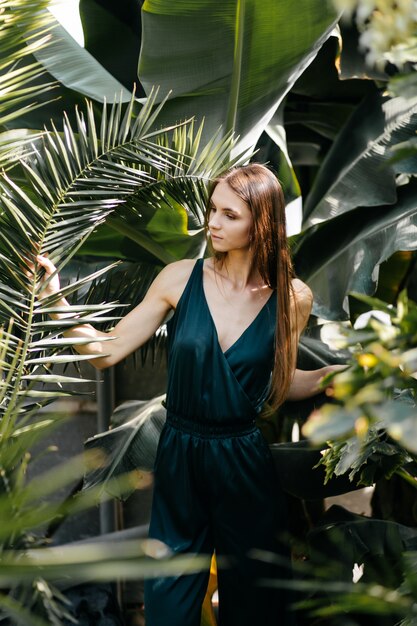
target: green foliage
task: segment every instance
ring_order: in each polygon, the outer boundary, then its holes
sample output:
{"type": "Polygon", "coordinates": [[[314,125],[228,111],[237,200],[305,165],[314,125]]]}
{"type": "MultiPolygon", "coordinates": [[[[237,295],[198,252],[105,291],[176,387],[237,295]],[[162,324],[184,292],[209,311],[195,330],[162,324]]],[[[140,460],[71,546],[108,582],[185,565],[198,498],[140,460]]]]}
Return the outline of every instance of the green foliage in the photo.
{"type": "Polygon", "coordinates": [[[241,154],[231,160],[230,152],[234,144],[231,136],[221,139],[217,132],[203,148],[201,144],[203,125],[195,129],[194,122],[190,122],[173,128],[171,133],[160,131],[155,138],[155,149],[159,149],[166,161],[167,174],[161,174],[144,186],[131,184],[125,195],[125,201],[90,238],[79,254],[92,254],[97,257],[104,255],[122,258],[132,261],[140,261],[144,259],[144,251],[155,262],[166,264],[185,257],[196,256],[205,248],[205,235],[203,230],[204,212],[207,201],[207,193],[210,180],[221,172],[227,164],[231,166],[243,158],[241,154]],[[109,245],[103,247],[103,236],[109,245]]]}
{"type": "MultiPolygon", "coordinates": [[[[98,450],[104,454],[105,461],[100,468],[94,470],[86,477],[85,488],[90,489],[96,486],[109,493],[116,478],[132,471],[137,475],[137,487],[142,476],[141,469],[148,473],[153,470],[157,447],[162,429],[165,422],[166,412],[162,404],[163,396],[146,402],[136,401],[133,405],[130,401],[127,407],[119,407],[112,416],[113,423],[118,423],[110,431],[96,435],[85,443],[86,449],[91,451],[98,450]]],[[[132,484],[132,491],[136,486],[132,484]]],[[[124,495],[130,494],[124,491],[124,495]]]]}
{"type": "Polygon", "coordinates": [[[387,164],[390,154],[390,147],[414,135],[417,127],[417,98],[384,98],[381,94],[371,95],[357,107],[335,139],[315,180],[305,204],[304,218],[306,226],[316,224],[358,207],[381,205],[394,203],[396,199],[396,190],[395,169],[387,164]],[[378,171],[382,175],[374,175],[378,171]]]}
{"type": "Polygon", "coordinates": [[[395,308],[377,299],[356,295],[373,308],[382,311],[386,317],[382,320],[371,316],[366,326],[358,330],[352,329],[345,331],[345,344],[353,350],[352,364],[350,368],[334,376],[332,394],[336,404],[326,405],[312,415],[304,429],[305,434],[316,444],[326,441],[331,442],[321,461],[326,467],[327,478],[348,472],[351,479],[369,485],[382,475],[389,479],[395,471],[417,488],[415,467],[417,422],[415,408],[417,384],[414,376],[417,368],[416,354],[417,332],[417,306],[403,291],[395,308]]]}
{"type": "MultiPolygon", "coordinates": [[[[27,482],[26,473],[31,460],[30,449],[57,425],[60,416],[42,417],[39,409],[57,398],[69,395],[68,385],[86,381],[53,371],[55,366],[95,358],[71,352],[75,346],[90,340],[65,337],[63,331],[81,322],[113,323],[116,303],[100,304],[78,302],[67,309],[65,319],[51,319],[49,315],[60,312],[57,302],[61,297],[84,292],[113,266],[103,267],[72,280],[55,296],[42,297],[41,273],[35,255],[46,252],[61,272],[83,243],[115,209],[135,195],[125,213],[121,212],[112,225],[117,233],[129,221],[129,213],[142,207],[147,219],[144,239],[154,237],[152,252],[157,258],[168,253],[158,240],[158,232],[167,233],[175,224],[182,242],[190,239],[187,229],[189,221],[200,218],[209,178],[227,163],[232,141],[230,137],[220,141],[215,137],[207,148],[198,152],[200,129],[195,133],[191,123],[178,124],[158,131],[153,130],[161,106],[154,107],[155,97],[151,96],[143,106],[132,97],[127,107],[118,101],[110,107],[104,105],[99,115],[88,101],[85,111],[76,110],[73,122],[65,115],[60,132],[53,123],[32,149],[32,154],[20,163],[20,169],[0,175],[0,493],[2,594],[0,598],[0,615],[14,624],[60,624],[67,615],[66,602],[57,589],[61,577],[71,574],[73,580],[112,579],[116,576],[137,577],[142,566],[144,575],[161,566],[151,556],[166,556],[151,542],[140,551],[130,549],[123,555],[123,544],[106,557],[102,546],[96,547],[94,541],[82,548],[82,557],[71,549],[58,552],[42,546],[42,535],[34,535],[53,522],[91,506],[103,498],[102,489],[93,489],[65,502],[51,498],[58,489],[81,478],[89,462],[96,468],[103,460],[96,457],[73,458],[67,465],[27,482]]],[[[117,482],[118,492],[130,489],[134,475],[128,474],[117,482]]],[[[186,557],[180,567],[202,567],[186,557]]],[[[170,560],[167,571],[178,571],[170,560]]]]}
{"type": "MultiPolygon", "coordinates": [[[[348,319],[348,307],[347,294],[352,291],[371,294],[375,291],[380,263],[388,259],[398,250],[415,250],[414,228],[417,220],[416,201],[417,186],[414,179],[404,186],[396,187],[384,182],[385,178],[389,181],[391,174],[383,168],[368,174],[368,179],[374,181],[368,185],[360,184],[357,193],[361,196],[364,206],[360,205],[346,213],[334,217],[330,217],[334,209],[329,209],[329,219],[305,231],[297,240],[294,246],[295,265],[298,273],[311,287],[315,296],[314,313],[327,319],[348,319]],[[372,195],[369,185],[378,185],[382,190],[385,183],[390,189],[386,201],[392,203],[382,205],[370,206],[372,195]]],[[[339,200],[334,202],[339,207],[345,205],[339,200]]],[[[358,162],[356,176],[362,168],[358,162]]],[[[337,174],[343,179],[343,169],[337,174]]],[[[410,127],[409,132],[414,132],[414,127],[410,127]]],[[[371,305],[367,301],[368,309],[371,305]]]]}
{"type": "Polygon", "coordinates": [[[314,58],[323,43],[329,36],[336,21],[336,14],[330,3],[319,0],[302,0],[295,11],[291,0],[280,1],[279,12],[274,0],[266,0],[260,4],[253,0],[228,1],[217,3],[215,11],[211,2],[195,2],[188,0],[173,3],[168,0],[148,0],[143,4],[142,15],[143,36],[138,72],[140,79],[148,94],[153,84],[160,84],[162,96],[172,89],[172,96],[164,110],[164,120],[172,121],[191,114],[199,120],[205,118],[205,141],[222,125],[226,134],[232,130],[239,136],[238,150],[252,149],[274,113],[299,76],[314,58]]]}
{"type": "Polygon", "coordinates": [[[7,125],[40,106],[38,99],[42,94],[48,94],[56,85],[49,80],[42,65],[31,58],[35,52],[49,46],[53,19],[50,13],[45,10],[49,0],[1,0],[0,5],[0,32],[1,44],[0,77],[0,167],[5,168],[12,167],[21,155],[27,153],[30,144],[39,135],[25,128],[15,132],[7,132],[7,125]]]}
{"type": "MultiPolygon", "coordinates": [[[[3,61],[0,70],[0,166],[14,169],[0,177],[0,358],[2,422],[0,432],[0,538],[5,555],[0,564],[0,577],[11,593],[0,595],[0,608],[14,624],[60,623],[66,612],[66,602],[55,587],[61,576],[107,578],[117,573],[134,577],[150,571],[150,546],[144,544],[133,562],[131,545],[104,552],[101,545],[63,553],[37,546],[31,530],[98,500],[105,493],[130,488],[138,476],[127,450],[133,448],[142,460],[147,453],[150,467],[159,429],[146,439],[143,415],[102,440],[118,439],[118,447],[95,472],[99,482],[73,502],[52,504],[44,500],[58,487],[84,471],[78,459],[60,471],[26,485],[29,449],[57,424],[59,417],[41,418],[38,409],[64,393],[74,378],[53,372],[54,365],[83,359],[71,352],[77,341],[63,337],[63,330],[83,320],[110,326],[124,310],[116,300],[138,302],[161,264],[203,252],[202,216],[209,180],[230,163],[230,151],[252,150],[264,129],[276,144],[280,175],[290,198],[301,193],[291,160],[297,163],[305,204],[306,231],[296,238],[294,249],[297,268],[316,293],[316,314],[335,319],[346,317],[348,292],[374,293],[379,264],[398,250],[415,250],[416,186],[408,177],[415,175],[416,107],[412,76],[391,79],[389,97],[380,95],[389,77],[369,70],[348,45],[347,29],[343,29],[342,76],[361,75],[381,81],[338,81],[334,65],[340,52],[337,37],[330,36],[337,17],[329,2],[314,0],[260,4],[252,1],[213,3],[150,1],[144,3],[144,39],[138,67],[149,94],[146,103],[136,100],[125,86],[75,43],[46,11],[46,0],[0,2],[0,40],[3,61]],[[27,276],[36,253],[48,251],[62,273],[77,256],[126,259],[136,265],[112,268],[112,279],[103,284],[106,269],[102,263],[93,272],[83,264],[81,274],[62,288],[62,295],[73,295],[74,303],[65,322],[48,319],[57,309],[53,297],[38,302],[40,272],[27,276]],[[49,103],[37,118],[38,107],[50,96],[51,76],[60,82],[56,91],[65,101],[49,103]],[[72,102],[81,102],[81,94],[115,103],[110,107],[90,103],[73,112],[72,102]],[[39,129],[53,115],[55,126],[39,135],[24,126],[39,129]],[[32,155],[16,168],[16,161],[30,149],[32,155]],[[174,90],[162,112],[157,103],[174,90]],[[228,131],[241,135],[235,146],[228,131]],[[221,123],[224,140],[215,134],[221,123]],[[118,475],[127,468],[127,483],[118,475]],[[160,83],[160,96],[150,86],[160,83]]],[[[415,486],[416,425],[415,412],[416,308],[403,297],[395,310],[365,297],[364,306],[384,308],[393,324],[371,321],[365,330],[348,333],[346,343],[353,352],[353,367],[334,378],[334,405],[319,410],[306,427],[316,442],[331,441],[313,480],[288,481],[294,494],[320,494],[347,482],[334,483],[349,473],[354,485],[397,474],[415,486]],[[329,482],[323,488],[323,466],[329,482]]],[[[333,589],[332,603],[319,601],[317,615],[335,615],[355,609],[382,614],[387,608],[406,624],[415,618],[415,553],[401,559],[402,584],[385,599],[390,577],[353,588],[350,582],[333,589]]],[[[370,543],[369,555],[353,551],[343,563],[343,575],[347,582],[352,558],[373,560],[389,543],[373,541],[375,526],[362,529],[346,522],[333,537],[355,536],[355,548],[370,543]]],[[[282,445],[273,450],[277,466],[310,468],[320,452],[282,445]]],[[[109,50],[108,37],[99,38],[115,20],[96,21],[96,58],[104,59],[109,50]]],[[[303,349],[321,365],[330,357],[308,341],[303,349]]],[[[393,541],[396,554],[411,547],[393,541]]],[[[114,68],[119,52],[112,46],[114,68]]]]}

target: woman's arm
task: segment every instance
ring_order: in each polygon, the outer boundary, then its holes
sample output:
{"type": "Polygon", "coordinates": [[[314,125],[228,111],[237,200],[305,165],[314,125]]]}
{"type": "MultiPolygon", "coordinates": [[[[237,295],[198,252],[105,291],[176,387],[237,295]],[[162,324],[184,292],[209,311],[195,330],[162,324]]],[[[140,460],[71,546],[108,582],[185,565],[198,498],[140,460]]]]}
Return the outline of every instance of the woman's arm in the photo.
{"type": "Polygon", "coordinates": [[[313,294],[309,287],[299,279],[293,279],[292,284],[294,302],[295,306],[293,308],[293,339],[297,350],[300,337],[308,322],[311,313],[313,302],[313,294]]]}
{"type": "Polygon", "coordinates": [[[330,365],[314,370],[304,370],[296,369],[294,375],[292,383],[289,392],[287,396],[287,400],[292,401],[300,401],[316,395],[324,390],[321,386],[321,382],[325,376],[332,373],[346,368],[346,365],[334,364],[335,365],[330,365]]]}
{"type": "MultiPolygon", "coordinates": [[[[103,357],[94,358],[89,362],[98,369],[104,369],[117,363],[145,343],[155,332],[163,322],[170,310],[175,307],[191,272],[195,261],[185,260],[170,264],[163,269],[152,283],[143,301],[130,312],[109,332],[101,332],[89,324],[81,324],[65,331],[63,336],[68,337],[92,339],[91,343],[73,346],[81,354],[103,354],[103,357]],[[93,341],[96,339],[111,338],[111,342],[93,341]]],[[[58,293],[60,288],[58,276],[54,276],[41,293],[43,297],[58,293]]],[[[45,269],[45,279],[57,270],[48,258],[39,256],[36,261],[45,269]]],[[[62,319],[71,315],[66,309],[69,303],[63,298],[55,304],[62,307],[62,312],[51,316],[55,319],[62,319]]]]}
{"type": "MultiPolygon", "coordinates": [[[[298,401],[303,400],[318,394],[323,391],[321,383],[325,376],[341,369],[346,369],[345,365],[336,364],[327,366],[314,370],[305,370],[295,369],[293,378],[287,398],[290,401],[298,401]]],[[[309,287],[299,279],[293,279],[293,288],[296,301],[296,326],[295,341],[298,348],[299,341],[300,337],[308,321],[311,312],[313,301],[313,295],[309,287]]]]}

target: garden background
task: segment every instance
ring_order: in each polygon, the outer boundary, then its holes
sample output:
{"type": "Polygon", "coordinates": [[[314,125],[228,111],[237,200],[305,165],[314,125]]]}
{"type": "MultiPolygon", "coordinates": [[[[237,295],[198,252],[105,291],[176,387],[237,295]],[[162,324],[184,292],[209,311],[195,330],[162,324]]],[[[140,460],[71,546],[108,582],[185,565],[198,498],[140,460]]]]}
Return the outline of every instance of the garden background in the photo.
{"type": "MultiPolygon", "coordinates": [[[[209,180],[231,164],[251,159],[271,164],[284,186],[296,272],[314,290],[314,311],[300,347],[298,366],[307,369],[344,361],[351,367],[335,377],[333,397],[319,396],[314,402],[288,403],[279,414],[260,424],[268,440],[290,503],[295,580],[269,582],[296,589],[300,624],[335,626],[415,624],[417,620],[417,522],[416,489],[417,420],[415,408],[417,357],[416,257],[417,241],[417,82],[415,70],[417,9],[415,1],[269,0],[187,0],[79,0],[85,45],[83,49],[52,16],[46,0],[0,0],[0,411],[0,620],[11,625],[141,623],[139,578],[155,573],[207,567],[207,562],[193,558],[170,559],[164,547],[146,540],[152,462],[164,415],[160,397],[164,389],[165,339],[164,329],[137,354],[96,381],[73,348],[77,340],[63,337],[64,322],[51,319],[57,303],[52,296],[39,301],[40,271],[30,272],[35,255],[47,252],[63,278],[61,294],[69,297],[72,307],[64,328],[89,321],[109,329],[117,318],[140,301],[152,279],[167,262],[204,254],[203,213],[209,180]],[[374,484],[371,516],[361,516],[339,507],[324,510],[323,497],[374,484]],[[107,428],[113,407],[128,399],[133,401],[113,414],[114,427],[107,435],[91,439],[83,456],[82,439],[107,428]],[[133,580],[131,591],[114,580],[133,580]],[[113,494],[123,494],[123,504],[113,504],[113,494]]],[[[208,595],[202,623],[216,623],[208,595]]]]}

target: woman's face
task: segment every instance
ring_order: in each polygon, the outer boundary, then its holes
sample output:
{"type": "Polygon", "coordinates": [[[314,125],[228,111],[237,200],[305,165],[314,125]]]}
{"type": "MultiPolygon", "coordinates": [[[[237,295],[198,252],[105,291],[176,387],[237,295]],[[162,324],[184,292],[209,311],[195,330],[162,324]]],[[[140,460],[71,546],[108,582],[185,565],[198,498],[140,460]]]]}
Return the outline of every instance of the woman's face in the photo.
{"type": "Polygon", "coordinates": [[[227,252],[237,249],[249,249],[250,235],[252,228],[253,220],[249,205],[235,193],[226,181],[220,181],[215,188],[210,201],[208,227],[213,249],[217,252],[227,252]]]}

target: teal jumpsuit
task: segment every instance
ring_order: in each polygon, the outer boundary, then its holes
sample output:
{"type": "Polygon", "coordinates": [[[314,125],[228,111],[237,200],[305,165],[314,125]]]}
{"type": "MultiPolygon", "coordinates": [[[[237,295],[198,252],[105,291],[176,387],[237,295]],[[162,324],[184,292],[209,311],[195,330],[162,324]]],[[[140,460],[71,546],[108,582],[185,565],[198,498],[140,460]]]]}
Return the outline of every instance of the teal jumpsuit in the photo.
{"type": "MultiPolygon", "coordinates": [[[[288,592],[262,584],[262,579],[289,579],[289,553],[285,542],[286,516],[284,497],[275,473],[269,448],[254,420],[267,395],[274,356],[274,336],[276,316],[276,293],[272,294],[255,319],[230,348],[222,352],[203,288],[203,258],[196,263],[172,318],[168,323],[169,355],[167,398],[167,420],[161,435],[155,463],[154,490],[150,536],[166,543],[175,554],[215,554],[228,565],[218,570],[219,600],[219,626],[287,626],[293,624],[289,609],[288,592]],[[273,558],[259,560],[256,550],[265,551],[273,558]]],[[[145,604],[146,626],[199,626],[202,604],[207,588],[209,571],[196,574],[150,579],[145,582],[145,604]]]]}

